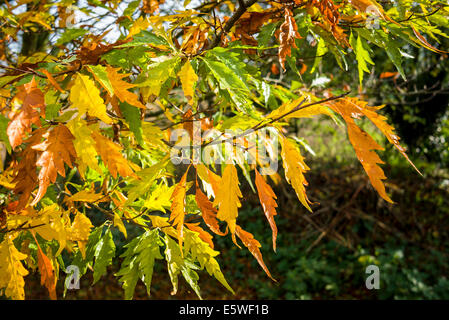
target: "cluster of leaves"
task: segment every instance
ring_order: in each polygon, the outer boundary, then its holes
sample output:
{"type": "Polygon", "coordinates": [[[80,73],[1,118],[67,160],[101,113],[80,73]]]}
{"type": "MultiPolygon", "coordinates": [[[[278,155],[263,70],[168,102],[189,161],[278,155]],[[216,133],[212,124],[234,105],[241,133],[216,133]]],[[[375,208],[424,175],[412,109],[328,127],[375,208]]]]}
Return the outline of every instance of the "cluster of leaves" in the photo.
{"type": "MultiPolygon", "coordinates": [[[[305,85],[294,88],[269,76],[291,69],[299,79],[308,67],[300,57],[303,47],[317,47],[310,73],[321,66],[323,54],[330,51],[342,69],[347,71],[347,57],[352,55],[357,62],[360,85],[372,62],[370,45],[382,48],[402,75],[401,59],[407,54],[400,48],[405,45],[422,46],[439,54],[444,52],[428,42],[423,33],[435,41],[444,34],[449,12],[446,1],[398,1],[396,6],[382,6],[373,0],[331,1],[271,1],[241,0],[236,4],[229,0],[198,3],[185,2],[183,10],[174,12],[165,1],[141,1],[89,0],[79,9],[75,1],[8,1],[0,7],[2,41],[0,49],[1,68],[5,70],[0,79],[0,138],[8,154],[8,162],[1,175],[0,250],[0,285],[6,296],[15,299],[24,299],[24,278],[30,269],[38,269],[51,298],[56,298],[55,288],[63,262],[60,254],[64,249],[74,258],[69,264],[78,266],[81,275],[93,269],[95,283],[99,281],[116,255],[111,228],[117,228],[127,238],[127,225],[133,224],[142,228],[142,234],[127,243],[120,271],[116,275],[123,286],[126,298],[131,300],[138,278],[144,282],[149,295],[155,260],[165,259],[175,295],[181,275],[200,297],[198,270],[205,270],[231,292],[218,263],[212,235],[227,236],[239,247],[238,239],[252,253],[268,276],[272,277],[262,258],[259,242],[237,222],[242,196],[238,172],[258,194],[262,208],[272,230],[273,249],[276,250],[276,195],[261,172],[267,164],[258,155],[264,150],[269,150],[267,158],[277,162],[279,140],[284,175],[304,207],[311,211],[314,204],[307,198],[305,174],[309,169],[295,139],[288,136],[289,120],[325,115],[340,123],[345,122],[350,141],[373,186],[384,200],[392,202],[385,189],[382,162],[375,150],[382,150],[381,146],[356,124],[356,120],[366,116],[410,162],[387,119],[361,98],[351,97],[340,87],[320,92],[305,85]],[[187,145],[170,140],[171,133],[180,128],[188,133],[187,145]],[[268,130],[272,135],[262,135],[256,145],[246,135],[262,129],[268,130]],[[210,148],[212,161],[196,156],[198,149],[210,148]],[[97,227],[93,223],[92,214],[101,214],[106,221],[97,227]],[[77,10],[85,17],[76,24],[68,24],[77,10]],[[218,135],[197,135],[197,123],[203,132],[213,128],[218,135]],[[377,18],[378,28],[368,27],[372,17],[377,18]],[[238,148],[238,152],[224,153],[229,146],[238,148]],[[173,166],[181,158],[187,165],[173,166]],[[230,134],[228,129],[241,130],[239,134],[230,134]]],[[[282,176],[274,172],[268,177],[277,184],[282,176]]]]}

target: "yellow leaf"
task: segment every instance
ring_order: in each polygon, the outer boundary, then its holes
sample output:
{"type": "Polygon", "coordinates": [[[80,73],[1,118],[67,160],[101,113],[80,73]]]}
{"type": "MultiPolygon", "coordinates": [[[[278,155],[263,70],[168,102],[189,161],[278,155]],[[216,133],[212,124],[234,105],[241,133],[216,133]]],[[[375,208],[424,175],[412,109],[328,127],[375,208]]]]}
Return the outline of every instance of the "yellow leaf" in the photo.
{"type": "Polygon", "coordinates": [[[101,194],[96,194],[94,190],[89,190],[85,189],[78,192],[70,197],[65,199],[64,202],[70,202],[77,201],[93,203],[98,202],[103,202],[108,200],[108,197],[100,193],[101,194]]]}
{"type": "Polygon", "coordinates": [[[48,241],[55,240],[59,241],[59,248],[55,256],[59,255],[65,247],[68,236],[68,232],[70,231],[70,222],[67,213],[61,211],[57,204],[53,204],[46,207],[40,211],[38,215],[38,219],[34,220],[33,226],[42,225],[35,228],[34,229],[41,237],[48,241]]]}
{"type": "Polygon", "coordinates": [[[98,173],[102,173],[102,171],[98,164],[97,153],[95,147],[95,142],[91,135],[92,131],[86,124],[86,122],[80,119],[73,119],[67,123],[67,126],[72,133],[75,137],[73,142],[78,158],[77,164],[81,177],[85,178],[84,177],[87,168],[92,169],[98,172],[98,173]]]}
{"type": "Polygon", "coordinates": [[[120,230],[118,231],[122,232],[126,239],[127,237],[127,232],[125,227],[123,221],[117,213],[114,213],[114,217],[113,222],[114,226],[115,226],[120,230]]]}
{"type": "MultiPolygon", "coordinates": [[[[282,116],[282,120],[287,120],[293,118],[309,118],[320,114],[327,115],[333,117],[326,106],[319,104],[318,105],[314,105],[291,113],[283,117],[282,116]]],[[[273,110],[267,117],[271,119],[275,119],[281,116],[290,112],[304,101],[305,97],[300,97],[300,98],[287,102],[282,105],[277,109],[273,110]]],[[[307,101],[302,104],[308,103],[307,101]]]]}
{"type": "Polygon", "coordinates": [[[77,241],[79,250],[80,250],[83,257],[85,259],[85,254],[86,246],[91,230],[93,226],[89,218],[87,218],[83,213],[77,212],[74,220],[68,232],[68,239],[73,241],[77,241]]]}
{"type": "Polygon", "coordinates": [[[5,235],[4,239],[0,244],[0,288],[5,290],[4,292],[6,296],[16,300],[22,300],[25,298],[24,287],[25,283],[23,277],[29,274],[28,272],[24,267],[21,261],[22,260],[26,259],[26,255],[18,251],[14,245],[13,241],[16,236],[11,233],[5,235]]]}
{"type": "Polygon", "coordinates": [[[198,77],[195,72],[191,65],[190,61],[185,61],[187,62],[183,65],[178,73],[179,78],[180,78],[183,91],[185,96],[188,101],[188,102],[191,106],[193,103],[194,94],[194,90],[198,77]]]}
{"type": "Polygon", "coordinates": [[[238,209],[241,205],[239,198],[243,197],[242,196],[239,186],[237,171],[234,165],[230,164],[227,164],[224,170],[219,188],[213,203],[214,205],[219,207],[217,215],[217,218],[223,221],[227,222],[229,228],[231,233],[234,234],[236,226],[236,221],[238,214],[238,209]]]}
{"type": "Polygon", "coordinates": [[[90,234],[90,232],[93,227],[92,223],[91,223],[90,219],[83,214],[79,212],[77,212],[77,213],[70,228],[69,230],[68,228],[68,239],[74,241],[87,241],[90,234]]]}
{"type": "Polygon", "coordinates": [[[107,115],[106,110],[106,106],[102,98],[101,98],[99,89],[95,85],[94,81],[87,76],[77,73],[74,83],[70,91],[70,96],[69,98],[74,107],[79,109],[79,116],[87,112],[90,116],[96,117],[108,124],[111,124],[112,122],[111,118],[107,115]]]}
{"type": "Polygon", "coordinates": [[[301,203],[310,211],[312,211],[309,205],[311,203],[308,199],[306,193],[305,188],[308,184],[303,174],[310,169],[305,163],[304,159],[297,148],[287,138],[283,137],[281,141],[281,148],[282,146],[281,156],[283,160],[283,165],[285,172],[286,181],[292,185],[301,203]]]}
{"type": "Polygon", "coordinates": [[[145,17],[141,16],[135,21],[129,31],[127,38],[129,38],[139,33],[140,31],[145,30],[149,27],[150,23],[150,21],[145,17]]]}

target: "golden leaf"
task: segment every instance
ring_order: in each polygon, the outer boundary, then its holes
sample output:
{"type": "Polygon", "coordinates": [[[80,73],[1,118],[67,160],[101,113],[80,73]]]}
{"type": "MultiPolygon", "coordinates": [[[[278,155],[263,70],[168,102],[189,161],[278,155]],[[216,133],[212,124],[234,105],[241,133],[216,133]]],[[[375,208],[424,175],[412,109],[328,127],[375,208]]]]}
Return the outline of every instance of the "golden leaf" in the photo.
{"type": "Polygon", "coordinates": [[[238,209],[241,205],[239,198],[243,197],[242,196],[239,186],[237,171],[234,165],[228,163],[225,168],[222,176],[221,183],[213,203],[214,206],[219,207],[217,215],[217,218],[223,221],[227,222],[229,228],[231,233],[234,234],[236,226],[236,221],[238,214],[238,209]]]}

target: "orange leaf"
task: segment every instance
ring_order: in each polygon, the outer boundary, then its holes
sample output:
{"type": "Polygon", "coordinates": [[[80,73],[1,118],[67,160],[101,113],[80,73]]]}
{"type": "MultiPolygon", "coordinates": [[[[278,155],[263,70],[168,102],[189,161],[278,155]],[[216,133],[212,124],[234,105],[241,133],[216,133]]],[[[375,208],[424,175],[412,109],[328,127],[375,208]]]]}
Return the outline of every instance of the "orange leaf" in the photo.
{"type": "Polygon", "coordinates": [[[420,34],[418,30],[415,29],[413,25],[412,24],[412,29],[415,35],[424,46],[425,47],[428,49],[437,53],[449,53],[448,51],[443,51],[438,49],[434,47],[420,34]]]}
{"type": "Polygon", "coordinates": [[[396,78],[399,74],[398,72],[382,72],[380,75],[380,79],[384,79],[394,77],[396,78]]]}
{"type": "Polygon", "coordinates": [[[412,165],[417,170],[418,170],[409,159],[405,153],[405,149],[399,144],[399,138],[394,133],[394,128],[386,123],[386,117],[379,115],[376,111],[382,107],[368,107],[366,102],[361,101],[355,98],[345,98],[328,104],[332,109],[343,117],[347,125],[349,139],[355,150],[356,155],[366,172],[373,186],[382,198],[391,203],[394,203],[386,193],[382,180],[386,179],[384,172],[378,164],[384,163],[374,150],[383,150],[383,148],[370,136],[364,131],[358,127],[353,118],[359,118],[364,115],[370,119],[382,132],[387,138],[403,155],[412,165]]]}
{"type": "Polygon", "coordinates": [[[64,162],[72,169],[74,160],[77,156],[73,143],[74,137],[65,125],[59,124],[59,125],[51,128],[45,133],[42,136],[47,139],[43,142],[32,147],[34,150],[43,151],[36,163],[36,165],[41,167],[38,178],[39,182],[39,189],[37,194],[31,205],[32,207],[39,202],[45,194],[50,183],[55,183],[58,173],[65,178],[65,171],[64,162]]]}
{"type": "Polygon", "coordinates": [[[41,274],[41,285],[45,285],[49,292],[50,298],[53,300],[57,300],[56,293],[56,284],[57,280],[55,274],[53,266],[49,258],[45,255],[41,249],[37,240],[35,237],[34,233],[32,233],[38,248],[38,267],[41,274]]]}
{"type": "Polygon", "coordinates": [[[199,224],[200,223],[185,223],[186,227],[192,231],[200,233],[199,234],[199,238],[208,244],[213,250],[214,248],[214,244],[212,240],[213,239],[212,235],[207,232],[200,227],[199,224]]]}
{"type": "Polygon", "coordinates": [[[7,132],[12,149],[21,144],[26,134],[31,132],[31,125],[34,124],[40,127],[39,115],[38,108],[42,114],[45,114],[44,106],[45,105],[43,92],[38,88],[34,78],[30,82],[19,87],[18,92],[14,98],[22,102],[21,111],[13,116],[11,121],[8,125],[7,132]]]}
{"type": "Polygon", "coordinates": [[[121,175],[122,177],[133,176],[135,175],[127,159],[125,159],[121,153],[121,147],[99,133],[93,130],[92,137],[96,141],[95,148],[97,152],[100,156],[108,169],[114,178],[117,178],[117,174],[121,175]]]}
{"type": "Polygon", "coordinates": [[[255,170],[256,176],[256,186],[261,204],[263,208],[266,217],[270,225],[272,232],[273,250],[276,251],[276,241],[278,230],[274,218],[277,214],[276,210],[277,204],[275,200],[277,197],[272,189],[269,184],[268,185],[257,170],[255,170]]]}
{"type": "Polygon", "coordinates": [[[136,86],[134,85],[122,80],[125,77],[129,76],[129,74],[122,74],[118,73],[119,68],[114,68],[107,65],[106,69],[108,76],[110,82],[114,91],[114,93],[121,102],[126,102],[130,104],[139,108],[145,109],[145,107],[139,100],[137,95],[127,90],[136,86]]]}
{"type": "Polygon", "coordinates": [[[256,240],[252,234],[244,230],[239,226],[237,224],[236,229],[236,233],[237,235],[243,243],[248,249],[254,257],[255,257],[259,264],[270,278],[274,281],[276,281],[271,275],[268,269],[263,260],[263,258],[259,248],[261,247],[261,245],[258,240],[256,240]]]}
{"type": "Polygon", "coordinates": [[[223,236],[227,234],[220,231],[218,221],[216,215],[217,210],[214,208],[212,203],[202,191],[198,186],[196,190],[195,198],[199,208],[201,211],[203,220],[212,232],[219,235],[223,236]]]}
{"type": "Polygon", "coordinates": [[[20,154],[21,161],[17,163],[17,165],[14,169],[16,175],[12,182],[15,183],[14,193],[17,195],[21,194],[16,210],[21,211],[27,204],[32,192],[35,187],[38,180],[36,169],[36,159],[38,155],[38,151],[34,150],[32,147],[37,144],[41,141],[43,129],[38,129],[33,132],[32,136],[24,142],[29,144],[20,154]]]}
{"type": "Polygon", "coordinates": [[[59,91],[63,93],[64,93],[64,91],[59,85],[51,74],[46,69],[42,69],[38,71],[40,71],[45,74],[51,84],[59,91]]]}
{"type": "Polygon", "coordinates": [[[169,222],[173,221],[173,226],[176,227],[178,237],[179,247],[182,248],[183,234],[185,211],[186,186],[187,173],[188,173],[190,166],[189,167],[182,177],[178,184],[175,187],[171,196],[170,200],[172,201],[170,219],[169,217],[169,222]]]}

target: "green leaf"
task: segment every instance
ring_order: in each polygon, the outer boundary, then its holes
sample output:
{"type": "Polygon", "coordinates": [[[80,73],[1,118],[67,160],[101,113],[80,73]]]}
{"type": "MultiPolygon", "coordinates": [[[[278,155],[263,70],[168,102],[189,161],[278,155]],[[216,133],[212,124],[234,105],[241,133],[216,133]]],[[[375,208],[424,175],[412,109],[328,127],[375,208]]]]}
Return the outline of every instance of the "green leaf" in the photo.
{"type": "Polygon", "coordinates": [[[355,41],[354,37],[352,32],[349,40],[352,47],[355,53],[358,64],[359,82],[362,85],[364,71],[365,72],[371,72],[369,71],[367,63],[374,65],[374,63],[370,57],[368,49],[367,49],[362,41],[362,39],[359,35],[355,41]]]}
{"type": "Polygon", "coordinates": [[[58,40],[57,39],[56,45],[61,45],[70,42],[75,39],[79,37],[83,36],[89,31],[85,29],[75,28],[67,28],[58,40]]]}
{"type": "Polygon", "coordinates": [[[9,138],[6,132],[8,124],[9,124],[9,119],[4,116],[0,114],[0,141],[3,141],[9,153],[11,152],[11,146],[9,142],[9,138]]]}
{"type": "Polygon", "coordinates": [[[178,280],[179,274],[182,274],[187,283],[188,283],[195,292],[201,300],[200,289],[198,283],[199,278],[198,274],[193,270],[198,268],[196,265],[183,258],[178,243],[167,235],[166,234],[165,239],[166,248],[165,253],[169,275],[173,286],[172,295],[176,294],[178,289],[178,280]]]}
{"type": "Polygon", "coordinates": [[[126,120],[129,126],[129,128],[134,135],[139,145],[144,146],[143,133],[142,125],[142,121],[140,117],[140,111],[138,108],[131,105],[125,102],[121,103],[120,104],[120,109],[126,120]]]}
{"type": "Polygon", "coordinates": [[[114,91],[111,83],[108,77],[107,73],[106,68],[100,65],[90,65],[89,64],[88,69],[94,76],[96,80],[102,84],[102,85],[108,92],[111,96],[114,94],[114,91]]]}
{"type": "Polygon", "coordinates": [[[154,266],[155,259],[161,259],[163,258],[160,252],[160,248],[163,244],[159,236],[159,231],[156,229],[148,231],[133,240],[125,246],[126,249],[125,253],[120,257],[125,257],[120,269],[116,276],[119,276],[119,282],[123,283],[122,287],[125,289],[125,299],[132,299],[137,282],[139,277],[146,286],[148,295],[150,295],[150,290],[154,266]]]}
{"type": "Polygon", "coordinates": [[[98,243],[96,247],[95,254],[95,260],[93,278],[93,285],[106,273],[106,269],[112,262],[112,260],[115,256],[115,251],[116,249],[110,229],[108,229],[104,235],[98,243]]]}
{"type": "Polygon", "coordinates": [[[232,293],[235,294],[233,290],[228,283],[225,278],[215,257],[220,253],[214,250],[205,242],[200,239],[198,233],[188,230],[184,230],[185,234],[184,249],[185,255],[190,252],[192,259],[200,264],[201,269],[207,268],[206,269],[209,275],[213,276],[226,288],[232,293]]]}
{"type": "Polygon", "coordinates": [[[277,23],[273,23],[271,24],[267,24],[262,27],[260,31],[257,39],[259,48],[260,47],[267,46],[275,31],[278,25],[277,23]]]}
{"type": "Polygon", "coordinates": [[[211,71],[215,78],[218,82],[221,89],[226,90],[239,111],[242,111],[250,114],[252,110],[252,106],[248,100],[247,97],[249,93],[246,84],[240,79],[236,73],[227,67],[224,63],[203,58],[203,60],[211,71]]]}

